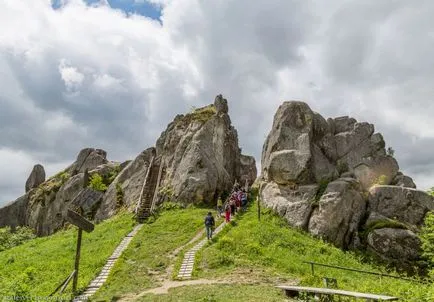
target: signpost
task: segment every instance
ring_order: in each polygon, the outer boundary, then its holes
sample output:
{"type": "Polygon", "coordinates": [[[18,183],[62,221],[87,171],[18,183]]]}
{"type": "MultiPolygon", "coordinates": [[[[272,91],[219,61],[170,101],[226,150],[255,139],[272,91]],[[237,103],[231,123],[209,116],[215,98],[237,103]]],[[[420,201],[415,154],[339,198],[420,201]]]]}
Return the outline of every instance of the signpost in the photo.
{"type": "Polygon", "coordinates": [[[66,220],[72,224],[78,227],[78,232],[77,243],[75,263],[73,275],[73,292],[75,295],[77,288],[78,276],[79,268],[80,254],[81,248],[82,232],[83,230],[89,233],[94,230],[94,224],[93,224],[85,218],[79,214],[69,209],[68,210],[66,220]]]}

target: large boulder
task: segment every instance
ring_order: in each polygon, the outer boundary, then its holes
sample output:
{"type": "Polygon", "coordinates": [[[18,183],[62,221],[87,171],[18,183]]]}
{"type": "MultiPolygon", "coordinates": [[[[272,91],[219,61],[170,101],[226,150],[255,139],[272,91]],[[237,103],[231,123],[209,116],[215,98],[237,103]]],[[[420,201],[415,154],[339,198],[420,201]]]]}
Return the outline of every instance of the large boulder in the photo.
{"type": "Polygon", "coordinates": [[[360,192],[358,182],[351,178],[349,179],[339,179],[328,184],[327,189],[321,197],[319,201],[318,206],[313,212],[310,218],[309,225],[309,232],[315,235],[323,238],[337,246],[343,248],[347,248],[352,242],[357,234],[360,223],[365,214],[366,202],[360,192]]]}
{"type": "Polygon", "coordinates": [[[416,189],[416,185],[411,177],[401,174],[398,173],[393,180],[391,184],[397,186],[403,187],[412,188],[416,189]]]}
{"type": "Polygon", "coordinates": [[[309,166],[311,157],[311,153],[295,150],[284,150],[278,151],[272,153],[270,157],[268,169],[268,175],[269,179],[279,184],[287,184],[296,182],[300,183],[309,182],[310,178],[310,171],[309,166]]]}
{"type": "Polygon", "coordinates": [[[367,238],[368,250],[369,250],[384,260],[391,261],[395,264],[405,262],[416,261],[420,259],[421,249],[421,244],[420,240],[416,234],[409,230],[396,228],[383,228],[379,229],[376,229],[369,234],[367,238]]]}
{"type": "Polygon", "coordinates": [[[42,183],[45,181],[45,177],[46,177],[44,168],[42,165],[38,164],[33,167],[33,168],[31,173],[26,182],[25,187],[25,191],[26,193],[30,191],[31,189],[36,188],[42,183]]]}
{"type": "Polygon", "coordinates": [[[101,149],[87,148],[80,151],[75,162],[72,166],[68,168],[68,172],[72,174],[82,173],[87,170],[91,170],[96,168],[99,166],[107,163],[107,152],[101,149]]]}
{"type": "Polygon", "coordinates": [[[433,209],[432,198],[426,193],[412,189],[416,187],[412,179],[399,172],[399,166],[396,160],[386,152],[384,137],[379,133],[375,133],[374,125],[347,116],[325,119],[317,113],[313,112],[307,104],[299,101],[290,101],[282,104],[276,112],[271,130],[265,141],[262,154],[261,187],[260,195],[265,204],[287,220],[290,226],[302,228],[344,249],[369,248],[374,250],[383,257],[391,259],[397,255],[409,261],[416,258],[415,254],[419,249],[418,242],[413,241],[408,233],[375,230],[379,227],[404,229],[417,234],[427,212],[433,209]],[[393,251],[382,248],[376,243],[380,238],[389,242],[403,243],[401,247],[394,247],[393,251]],[[407,244],[410,240],[416,246],[409,252],[407,244]],[[389,235],[391,240],[386,240],[389,235]]]}
{"type": "Polygon", "coordinates": [[[361,161],[354,169],[354,173],[356,177],[361,183],[364,189],[368,190],[374,185],[386,185],[391,184],[397,174],[399,167],[397,161],[392,157],[387,155],[385,156],[381,156],[374,158],[371,157],[363,159],[361,161]]]}
{"type": "Polygon", "coordinates": [[[428,211],[434,210],[434,202],[433,197],[426,193],[426,192],[410,188],[380,185],[372,187],[369,191],[369,211],[380,214],[388,218],[397,220],[411,225],[420,226],[423,224],[424,217],[428,211]]]}
{"type": "Polygon", "coordinates": [[[28,193],[24,194],[26,195],[20,197],[16,200],[5,205],[4,207],[0,208],[0,228],[2,227],[9,226],[13,228],[20,226],[26,225],[26,212],[28,204],[29,198],[28,193]]]}
{"type": "Polygon", "coordinates": [[[293,187],[278,184],[273,182],[269,182],[264,184],[261,190],[262,201],[266,206],[271,208],[281,216],[285,218],[291,226],[302,229],[307,230],[310,217],[314,207],[315,198],[319,187],[318,185],[296,186],[291,186],[293,187]]]}

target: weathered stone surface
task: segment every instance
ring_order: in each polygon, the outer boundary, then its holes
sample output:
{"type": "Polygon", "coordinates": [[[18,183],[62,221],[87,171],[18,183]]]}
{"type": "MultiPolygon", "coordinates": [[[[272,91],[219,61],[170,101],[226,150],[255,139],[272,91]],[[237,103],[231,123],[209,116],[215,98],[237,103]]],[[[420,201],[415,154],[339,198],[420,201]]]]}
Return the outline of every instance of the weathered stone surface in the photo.
{"type": "Polygon", "coordinates": [[[308,225],[310,216],[313,209],[313,205],[318,188],[318,185],[312,185],[296,187],[292,187],[279,185],[273,182],[267,182],[261,190],[262,201],[266,205],[274,210],[288,221],[289,225],[306,230],[308,225]]]}
{"type": "Polygon", "coordinates": [[[269,179],[279,184],[287,184],[296,182],[299,183],[303,183],[309,180],[310,176],[309,171],[309,164],[311,157],[311,153],[295,150],[284,150],[282,151],[277,151],[272,153],[270,157],[268,169],[268,175],[269,179]]]}
{"type": "Polygon", "coordinates": [[[44,168],[42,165],[38,164],[33,167],[33,168],[31,173],[26,182],[25,187],[25,191],[26,193],[31,190],[31,189],[36,188],[42,183],[45,181],[45,177],[46,177],[44,168]]]}
{"type": "Polygon", "coordinates": [[[218,114],[223,113],[223,114],[227,114],[228,112],[228,104],[226,98],[225,100],[221,94],[217,96],[216,96],[215,100],[214,105],[218,114]]]}
{"type": "MultiPolygon", "coordinates": [[[[400,173],[398,164],[394,158],[386,153],[383,136],[379,133],[374,133],[374,125],[364,122],[359,122],[348,116],[325,119],[311,110],[307,104],[293,101],[283,103],[275,114],[272,128],[263,146],[261,180],[263,189],[260,194],[266,205],[272,208],[288,221],[290,225],[304,228],[313,234],[320,236],[342,248],[366,248],[366,232],[360,237],[357,230],[367,231],[376,221],[397,226],[405,226],[416,233],[427,211],[432,208],[431,197],[422,192],[406,192],[404,187],[415,187],[411,178],[400,173]],[[314,194],[314,204],[319,204],[312,212],[312,203],[294,196],[302,186],[315,186],[319,189],[314,194]],[[375,193],[380,184],[394,184],[390,189],[380,189],[381,193],[375,193]],[[324,186],[328,187],[323,195],[324,186]],[[371,193],[367,192],[372,186],[371,193]]],[[[407,257],[405,247],[401,250],[403,258],[407,257]]]]}
{"type": "Polygon", "coordinates": [[[381,229],[377,229],[370,233],[367,239],[368,245],[368,249],[384,260],[399,262],[419,260],[421,251],[420,247],[421,243],[417,235],[409,230],[389,228],[383,228],[381,229]]]}
{"type": "Polygon", "coordinates": [[[416,185],[411,177],[402,174],[398,175],[398,173],[393,180],[391,184],[396,186],[412,188],[416,189],[416,185]]]}
{"type": "MultiPolygon", "coordinates": [[[[30,200],[26,212],[26,220],[25,224],[35,229],[39,236],[43,236],[50,235],[64,226],[65,220],[66,212],[75,196],[83,189],[83,180],[84,174],[80,173],[68,179],[64,184],[52,185],[45,184],[47,188],[51,187],[51,190],[43,194],[39,192],[30,192],[30,200]],[[41,197],[35,198],[36,195],[41,197]]],[[[57,181],[53,181],[53,183],[57,183],[57,181]]]]}
{"type": "Polygon", "coordinates": [[[114,215],[118,207],[122,204],[129,208],[130,210],[134,210],[139,198],[148,167],[149,167],[153,152],[155,152],[155,148],[148,148],[141,153],[123,169],[109,186],[104,196],[100,206],[96,213],[95,218],[98,221],[106,219],[114,215]],[[118,200],[118,193],[119,187],[123,196],[122,200],[118,200]]]}
{"type": "Polygon", "coordinates": [[[0,227],[10,226],[10,227],[14,228],[14,227],[26,225],[26,211],[29,199],[28,193],[14,201],[9,203],[0,209],[0,227]]]}
{"type": "Polygon", "coordinates": [[[317,145],[313,144],[312,147],[312,171],[314,178],[317,183],[324,181],[329,181],[337,178],[339,174],[336,168],[327,157],[323,154],[321,150],[317,145]]]}
{"type": "Polygon", "coordinates": [[[334,129],[335,130],[334,133],[335,134],[343,132],[347,132],[353,130],[354,126],[354,125],[357,121],[353,118],[351,118],[347,116],[343,116],[341,117],[337,117],[333,119],[334,129]]]}
{"type": "Polygon", "coordinates": [[[393,157],[389,156],[380,156],[376,158],[368,158],[363,160],[359,165],[354,168],[354,173],[356,177],[361,183],[363,187],[367,190],[372,186],[376,184],[387,185],[391,183],[395,177],[399,169],[399,167],[396,161],[393,157]]]}
{"type": "Polygon", "coordinates": [[[374,186],[369,191],[369,211],[378,213],[388,218],[395,219],[416,226],[421,226],[424,218],[427,212],[434,210],[434,204],[433,197],[423,191],[416,190],[411,188],[407,188],[394,186],[374,186]]]}
{"type": "MultiPolygon", "coordinates": [[[[306,103],[293,101],[291,102],[285,102],[281,105],[279,107],[274,117],[272,129],[264,144],[262,155],[262,168],[268,169],[272,153],[285,150],[297,150],[300,152],[310,153],[310,135],[313,131],[313,126],[314,114],[306,103]]],[[[263,171],[263,178],[268,179],[268,171],[263,171]]]]}
{"type": "Polygon", "coordinates": [[[342,132],[338,133],[335,137],[336,141],[337,153],[338,158],[342,158],[347,154],[352,151],[357,151],[357,147],[367,140],[369,140],[374,131],[374,125],[367,123],[355,123],[352,131],[342,132]]]}
{"type": "Polygon", "coordinates": [[[71,174],[82,173],[87,169],[88,170],[96,169],[95,168],[108,162],[106,158],[107,154],[106,151],[99,149],[87,148],[82,150],[81,150],[78,156],[76,161],[68,170],[71,174]]]}
{"type": "Polygon", "coordinates": [[[244,186],[247,180],[248,185],[251,186],[254,182],[256,179],[257,175],[257,171],[255,159],[254,157],[250,156],[242,155],[241,153],[240,158],[240,184],[244,186]]]}
{"type": "Polygon", "coordinates": [[[349,179],[349,181],[339,179],[330,183],[319,201],[319,206],[314,210],[309,223],[309,232],[315,235],[323,238],[339,247],[344,248],[348,247],[352,241],[358,229],[359,224],[365,213],[366,203],[356,185],[351,182],[355,179],[349,179]]]}
{"type": "MultiPolygon", "coordinates": [[[[161,135],[156,144],[157,156],[161,156],[166,172],[162,180],[162,186],[169,189],[172,193],[171,199],[187,203],[194,202],[214,202],[218,195],[229,193],[235,181],[241,181],[243,167],[242,158],[238,144],[238,135],[232,124],[226,109],[226,102],[223,97],[217,96],[214,106],[210,106],[198,109],[191,113],[184,116],[177,116],[174,120],[161,135]]],[[[249,169],[253,170],[253,164],[249,163],[249,169]]]]}

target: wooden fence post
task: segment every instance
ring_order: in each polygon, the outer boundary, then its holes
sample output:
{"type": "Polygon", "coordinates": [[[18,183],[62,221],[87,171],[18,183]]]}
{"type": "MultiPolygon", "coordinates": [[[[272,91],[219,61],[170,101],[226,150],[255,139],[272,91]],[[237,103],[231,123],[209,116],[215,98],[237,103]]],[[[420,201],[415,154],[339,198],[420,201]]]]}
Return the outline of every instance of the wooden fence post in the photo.
{"type": "Polygon", "coordinates": [[[82,229],[80,228],[79,227],[78,232],[77,245],[75,263],[75,272],[73,280],[73,293],[76,294],[77,290],[78,275],[79,269],[80,254],[82,237],[82,229]]]}

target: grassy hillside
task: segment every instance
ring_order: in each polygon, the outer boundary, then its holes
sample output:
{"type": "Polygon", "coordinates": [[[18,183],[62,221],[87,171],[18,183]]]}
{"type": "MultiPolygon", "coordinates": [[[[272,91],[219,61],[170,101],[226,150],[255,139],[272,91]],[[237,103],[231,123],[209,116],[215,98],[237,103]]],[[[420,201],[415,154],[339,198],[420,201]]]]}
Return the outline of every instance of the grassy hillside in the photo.
{"type": "Polygon", "coordinates": [[[434,301],[434,287],[411,282],[328,268],[315,267],[315,275],[312,275],[310,266],[302,261],[311,261],[371,271],[380,272],[381,268],[363,261],[362,257],[349,252],[344,252],[303,232],[288,228],[285,221],[267,209],[263,209],[260,223],[257,218],[257,208],[254,204],[250,210],[219,234],[214,243],[205,247],[199,255],[194,275],[198,278],[228,278],[240,281],[250,281],[271,287],[278,283],[298,283],[304,285],[317,286],[322,287],[322,276],[337,278],[338,288],[358,291],[394,295],[400,297],[405,301],[434,301]]]}
{"type": "MultiPolygon", "coordinates": [[[[19,246],[0,252],[0,297],[16,295],[23,296],[43,297],[50,294],[73,270],[75,255],[77,232],[75,226],[67,230],[59,232],[51,236],[31,240],[19,246]]],[[[83,236],[80,267],[78,288],[83,288],[97,275],[107,259],[121,240],[133,227],[132,215],[123,213],[98,225],[92,233],[83,232],[83,236]]],[[[71,284],[67,290],[70,293],[71,284]]]]}
{"type": "Polygon", "coordinates": [[[161,278],[165,278],[166,270],[173,261],[170,256],[171,252],[190,241],[199,231],[203,229],[203,220],[206,214],[210,210],[192,207],[185,209],[175,209],[163,211],[156,221],[150,224],[145,224],[139,232],[134,238],[130,245],[115,265],[105,285],[92,297],[91,301],[110,301],[125,294],[132,295],[136,295],[146,289],[155,287],[160,284],[161,278]]]}

